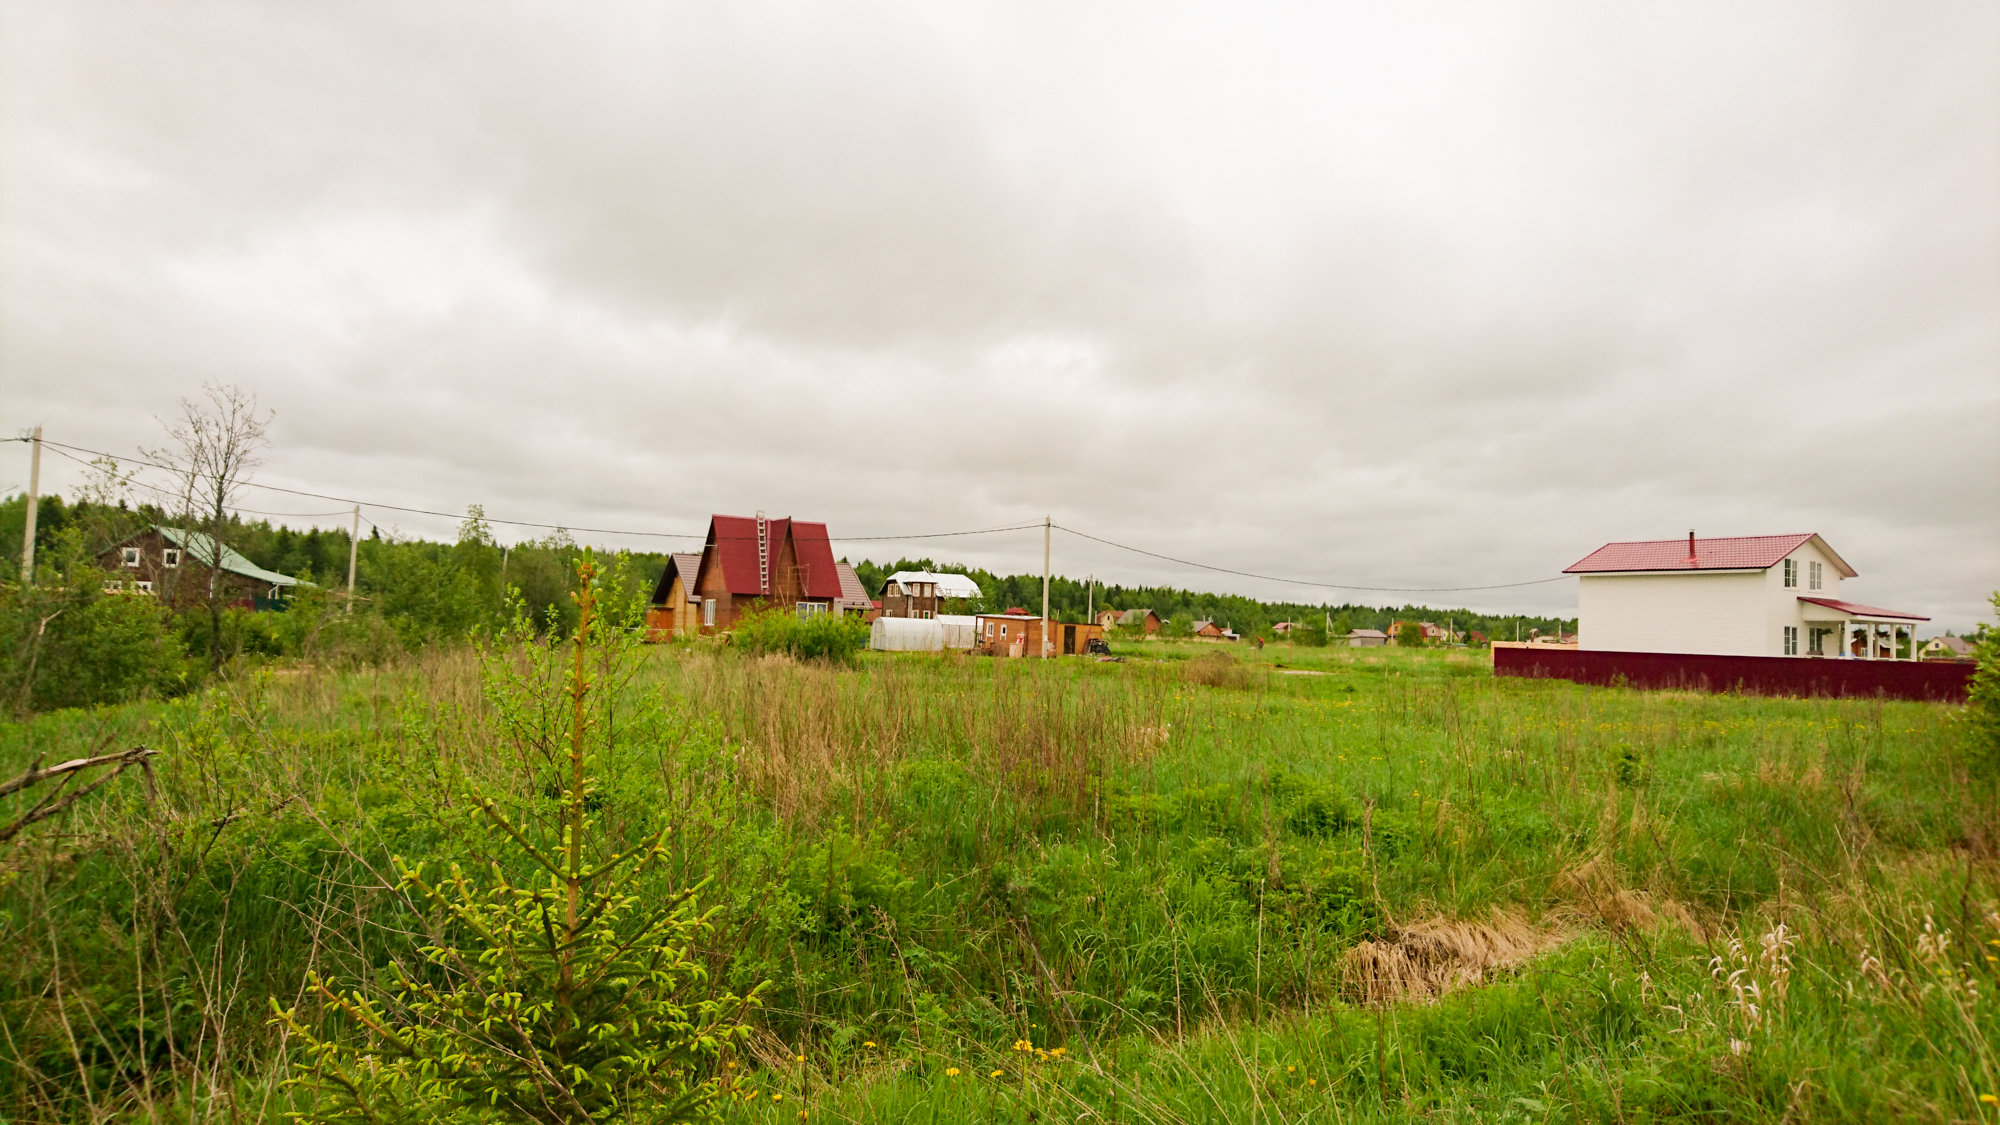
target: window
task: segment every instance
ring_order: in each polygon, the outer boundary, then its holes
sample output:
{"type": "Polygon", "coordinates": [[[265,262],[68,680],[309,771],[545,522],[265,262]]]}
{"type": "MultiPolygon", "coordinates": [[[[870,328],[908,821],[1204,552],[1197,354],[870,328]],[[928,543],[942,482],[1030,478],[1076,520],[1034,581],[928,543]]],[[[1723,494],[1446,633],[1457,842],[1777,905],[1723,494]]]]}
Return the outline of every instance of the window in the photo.
{"type": "Polygon", "coordinates": [[[1808,631],[1808,655],[1817,656],[1824,655],[1824,638],[1828,630],[1816,628],[1808,631]]]}
{"type": "Polygon", "coordinates": [[[170,568],[177,567],[181,559],[181,550],[173,548],[168,548],[163,551],[163,566],[170,568]]]}
{"type": "Polygon", "coordinates": [[[122,557],[123,565],[135,568],[140,565],[141,557],[141,550],[136,547],[127,547],[122,549],[122,557]]]}
{"type": "Polygon", "coordinates": [[[703,599],[702,610],[702,625],[706,627],[714,627],[716,622],[717,599],[703,599]]]}
{"type": "Polygon", "coordinates": [[[1783,584],[1785,588],[1796,588],[1798,584],[1798,560],[1788,558],[1783,561],[1783,584]]]}
{"type": "Polygon", "coordinates": [[[135,584],[138,591],[142,593],[151,593],[153,584],[149,581],[141,580],[135,584]]]}
{"type": "Polygon", "coordinates": [[[1783,626],[1783,654],[1787,656],[1798,656],[1799,642],[1799,626],[1783,626]]]}
{"type": "Polygon", "coordinates": [[[1823,564],[1818,561],[1813,561],[1808,564],[1808,585],[1811,590],[1821,590],[1823,581],[1823,564]]]}
{"type": "Polygon", "coordinates": [[[825,603],[813,602],[800,602],[795,604],[795,614],[801,618],[806,618],[825,614],[828,608],[825,603]]]}
{"type": "Polygon", "coordinates": [[[931,610],[924,610],[921,615],[923,619],[931,619],[933,615],[931,610]]]}

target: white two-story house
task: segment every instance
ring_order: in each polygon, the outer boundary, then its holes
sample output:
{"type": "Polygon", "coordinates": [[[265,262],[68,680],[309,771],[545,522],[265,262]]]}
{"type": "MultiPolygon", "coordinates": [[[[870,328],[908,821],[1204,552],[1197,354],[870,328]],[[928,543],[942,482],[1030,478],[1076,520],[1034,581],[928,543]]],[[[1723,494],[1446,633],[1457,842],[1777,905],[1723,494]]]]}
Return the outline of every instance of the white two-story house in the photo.
{"type": "Polygon", "coordinates": [[[1699,539],[1691,531],[1686,539],[1608,543],[1563,572],[1579,575],[1579,646],[1581,650],[1754,656],[1895,659],[1904,640],[1915,653],[1915,628],[1928,617],[1841,600],[1841,582],[1858,575],[1817,533],[1699,539]]]}

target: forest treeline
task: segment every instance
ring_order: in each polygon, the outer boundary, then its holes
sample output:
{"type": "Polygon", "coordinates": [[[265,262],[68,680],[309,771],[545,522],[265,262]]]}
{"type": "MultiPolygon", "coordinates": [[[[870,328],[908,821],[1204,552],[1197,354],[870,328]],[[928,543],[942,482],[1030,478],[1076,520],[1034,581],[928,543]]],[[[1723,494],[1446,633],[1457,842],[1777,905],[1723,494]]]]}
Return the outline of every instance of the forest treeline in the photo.
{"type": "MultiPolygon", "coordinates": [[[[565,531],[503,547],[475,505],[450,542],[408,538],[370,528],[355,550],[355,596],[350,606],[345,592],[351,538],[345,528],[296,529],[264,519],[230,519],[223,541],[258,566],[304,580],[279,613],[232,609],[219,616],[171,612],[151,598],[122,596],[109,588],[98,556],[148,525],[174,523],[157,508],[43,496],[37,506],[37,583],[21,583],[19,549],[0,550],[0,699],[16,713],[180,693],[197,687],[212,670],[197,657],[218,648],[231,659],[297,658],[347,664],[375,662],[434,643],[461,640],[511,621],[515,600],[540,627],[563,636],[574,626],[573,573],[581,548],[565,531]]],[[[1500,637],[1556,628],[1554,619],[1498,616],[1412,605],[1388,607],[1274,602],[1167,587],[1101,585],[1058,575],[1051,580],[1051,614],[1063,620],[1082,621],[1093,608],[1149,608],[1182,630],[1196,620],[1212,619],[1246,636],[1272,637],[1272,625],[1287,621],[1317,624],[1337,635],[1355,627],[1385,629],[1395,620],[1435,621],[1500,637]]],[[[928,569],[967,574],[984,594],[956,608],[969,612],[1040,611],[1041,576],[1003,574],[924,559],[879,564],[865,559],[852,565],[872,593],[896,570],[928,569]]],[[[634,594],[654,587],[668,560],[664,553],[617,552],[617,571],[634,594]]],[[[25,498],[0,500],[0,544],[20,544],[25,522],[25,498]]]]}

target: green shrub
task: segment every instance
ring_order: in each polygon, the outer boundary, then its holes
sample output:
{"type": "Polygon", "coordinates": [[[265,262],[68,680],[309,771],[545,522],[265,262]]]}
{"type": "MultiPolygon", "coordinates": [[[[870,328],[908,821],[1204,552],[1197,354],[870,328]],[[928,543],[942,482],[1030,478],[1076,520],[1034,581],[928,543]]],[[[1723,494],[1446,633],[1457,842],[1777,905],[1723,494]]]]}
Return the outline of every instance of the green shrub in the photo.
{"type": "Polygon", "coordinates": [[[72,529],[58,536],[53,564],[42,567],[37,586],[0,585],[0,667],[9,706],[17,710],[38,711],[123,702],[142,697],[179,694],[198,681],[199,669],[177,638],[171,614],[157,600],[129,588],[106,592],[106,578],[72,529]]]}
{"type": "Polygon", "coordinates": [[[528,664],[565,673],[559,677],[493,678],[531,697],[497,701],[565,719],[554,825],[514,818],[481,793],[467,793],[464,804],[492,830],[499,849],[531,877],[516,879],[497,861],[476,879],[452,863],[444,879],[427,878],[422,863],[393,857],[402,890],[429,914],[429,939],[414,972],[395,962],[389,988],[346,993],[312,973],[307,986],[341,1030],[316,1030],[274,1000],[275,1021],[302,1043],[304,1060],[294,1084],[306,1093],[303,1122],[484,1121],[575,1123],[622,1120],[670,1123],[711,1119],[723,1088],[715,1064],[749,1035],[738,1019],[752,999],[714,993],[692,948],[708,926],[693,904],[694,892],[641,894],[644,876],[663,863],[670,824],[647,833],[637,846],[617,851],[593,812],[617,727],[590,696],[627,680],[638,634],[595,615],[598,571],[587,555],[578,565],[578,625],[571,643],[529,639],[528,664]]]}
{"type": "MultiPolygon", "coordinates": [[[[1977,663],[1962,720],[1971,742],[1971,759],[1976,771],[1989,779],[2000,773],[2000,629],[1983,628],[1975,652],[1977,663]]],[[[2000,591],[1990,598],[1996,609],[2000,611],[2000,591]]]]}
{"type": "Polygon", "coordinates": [[[774,608],[747,615],[732,630],[735,644],[755,654],[785,654],[801,660],[818,660],[833,663],[850,663],[869,643],[871,627],[857,616],[818,614],[802,617],[790,609],[774,608]]]}

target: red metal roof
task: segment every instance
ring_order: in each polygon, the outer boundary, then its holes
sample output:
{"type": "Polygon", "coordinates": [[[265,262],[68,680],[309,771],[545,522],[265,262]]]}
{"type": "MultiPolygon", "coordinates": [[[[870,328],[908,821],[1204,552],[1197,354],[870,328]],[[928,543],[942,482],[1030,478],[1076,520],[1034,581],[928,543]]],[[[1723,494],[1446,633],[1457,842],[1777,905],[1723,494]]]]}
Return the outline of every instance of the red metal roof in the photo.
{"type": "Polygon", "coordinates": [[[1801,596],[1798,600],[1860,617],[1885,617],[1919,621],[1929,621],[1929,617],[1906,612],[1868,606],[1834,599],[1801,596]]]}
{"type": "Polygon", "coordinates": [[[840,577],[825,523],[788,521],[795,557],[800,568],[800,581],[805,597],[835,599],[843,597],[840,577]]]}
{"type": "Polygon", "coordinates": [[[777,564],[786,537],[791,537],[805,597],[835,599],[842,597],[840,577],[824,523],[800,522],[789,518],[765,519],[763,568],[760,573],[758,522],[754,517],[713,515],[704,555],[720,567],[725,587],[732,595],[750,597],[768,596],[778,581],[777,564]]]}
{"type": "Polygon", "coordinates": [[[1567,569],[1562,573],[1766,569],[1776,565],[1800,546],[1814,540],[1844,577],[1854,578],[1857,574],[1814,533],[1782,535],[1695,539],[1695,552],[1690,558],[1688,538],[1664,540],[1608,543],[1567,569]]]}

